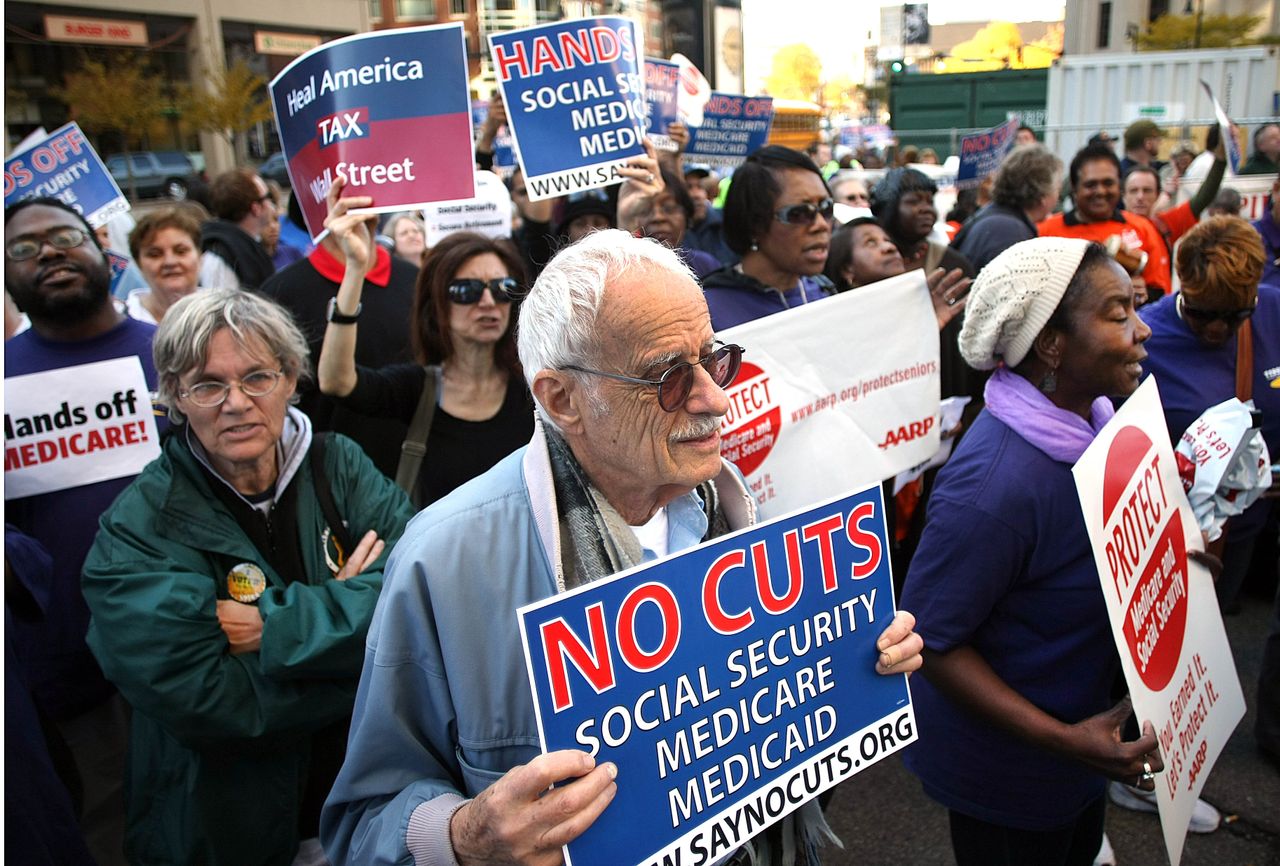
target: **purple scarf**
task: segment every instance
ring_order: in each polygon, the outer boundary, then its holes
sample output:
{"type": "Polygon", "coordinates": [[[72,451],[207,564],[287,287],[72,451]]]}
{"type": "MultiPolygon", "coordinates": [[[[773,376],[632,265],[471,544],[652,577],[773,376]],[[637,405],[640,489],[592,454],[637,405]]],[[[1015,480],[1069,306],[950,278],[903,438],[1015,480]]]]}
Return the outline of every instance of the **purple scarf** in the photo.
{"type": "Polygon", "coordinates": [[[1116,412],[1109,398],[1100,396],[1091,405],[1091,419],[1088,423],[1079,415],[1058,407],[1025,378],[1001,366],[992,375],[985,386],[984,399],[988,410],[1027,441],[1056,461],[1074,464],[1092,442],[1098,432],[1116,412]]]}

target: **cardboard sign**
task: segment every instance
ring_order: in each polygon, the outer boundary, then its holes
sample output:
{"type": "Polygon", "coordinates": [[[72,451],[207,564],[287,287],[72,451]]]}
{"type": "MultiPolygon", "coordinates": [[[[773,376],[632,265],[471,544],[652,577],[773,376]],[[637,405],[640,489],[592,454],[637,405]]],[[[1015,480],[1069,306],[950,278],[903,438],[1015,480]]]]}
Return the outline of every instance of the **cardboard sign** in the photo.
{"type": "Polygon", "coordinates": [[[724,166],[740,165],[750,153],[766,145],[773,118],[772,97],[762,96],[751,97],[714,92],[702,109],[702,124],[690,129],[691,137],[685,152],[685,159],[690,162],[724,166]]]}
{"type": "Polygon", "coordinates": [[[1218,123],[1221,137],[1224,143],[1228,165],[1229,176],[1234,176],[1238,174],[1243,160],[1239,141],[1233,133],[1231,121],[1215,96],[1210,85],[1203,79],[1199,82],[1212,103],[1216,119],[1218,123]]]}
{"type": "Polygon", "coordinates": [[[721,423],[722,455],[743,471],[764,515],[773,516],[893,476],[930,458],[938,450],[940,392],[937,326],[922,271],[915,271],[732,328],[717,335],[724,342],[741,344],[746,351],[739,375],[726,390],[731,406],[721,423]]]}
{"type": "Polygon", "coordinates": [[[475,171],[476,197],[462,201],[433,203],[424,206],[422,213],[425,222],[427,247],[432,248],[450,234],[460,231],[476,232],[490,238],[507,238],[511,237],[512,205],[510,194],[502,180],[493,172],[475,171]]]}
{"type": "Polygon", "coordinates": [[[272,104],[290,177],[313,243],[320,239],[327,210],[324,197],[338,172],[347,177],[346,196],[372,196],[374,205],[359,212],[388,212],[412,210],[428,202],[472,198],[474,162],[466,52],[461,23],[365,33],[326,43],[294,60],[270,84],[272,104]]]}
{"type": "Polygon", "coordinates": [[[128,202],[111,175],[76,123],[72,121],[41,140],[29,143],[6,160],[4,180],[5,208],[27,198],[45,196],[56,198],[74,208],[94,229],[104,225],[113,217],[130,209],[128,202]]]}
{"type": "Polygon", "coordinates": [[[160,453],[158,429],[142,365],[136,356],[132,356],[4,379],[5,500],[20,498],[137,474],[160,453]]]}
{"type": "Polygon", "coordinates": [[[543,750],[582,749],[619,766],[617,796],[584,834],[566,847],[569,866],[715,862],[825,790],[917,739],[906,677],[875,674],[876,639],[895,615],[882,496],[878,485],[822,506],[724,537],[676,555],[522,608],[519,616],[543,750]]]}
{"type": "Polygon", "coordinates": [[[640,68],[643,40],[631,19],[606,15],[489,35],[491,55],[531,201],[622,183],[616,169],[642,153],[646,114],[643,77],[640,68]]]}
{"type": "Polygon", "coordinates": [[[670,124],[678,122],[678,90],[680,82],[680,66],[675,62],[646,58],[644,62],[645,92],[647,115],[645,126],[646,134],[656,148],[673,152],[678,150],[678,145],[666,132],[670,124]]]}
{"type": "Polygon", "coordinates": [[[1179,864],[1192,809],[1210,771],[1246,708],[1209,573],[1187,556],[1187,550],[1203,550],[1201,534],[1182,488],[1155,381],[1151,376],[1098,435],[1073,470],[1120,659],[1139,723],[1153,723],[1166,769],[1155,778],[1155,789],[1166,846],[1172,866],[1179,864]]]}
{"type": "MultiPolygon", "coordinates": [[[[1232,177],[1229,183],[1224,182],[1224,186],[1229,186],[1241,195],[1242,205],[1238,215],[1251,222],[1261,218],[1268,210],[1267,202],[1276,179],[1276,175],[1247,175],[1232,177]]],[[[1203,183],[1202,179],[1192,180],[1183,179],[1180,183],[1177,198],[1180,203],[1193,197],[1203,183]]]]}
{"type": "Polygon", "coordinates": [[[993,128],[962,137],[956,186],[960,188],[976,187],[987,177],[996,173],[1004,159],[1013,148],[1020,119],[1014,118],[993,128]]]}

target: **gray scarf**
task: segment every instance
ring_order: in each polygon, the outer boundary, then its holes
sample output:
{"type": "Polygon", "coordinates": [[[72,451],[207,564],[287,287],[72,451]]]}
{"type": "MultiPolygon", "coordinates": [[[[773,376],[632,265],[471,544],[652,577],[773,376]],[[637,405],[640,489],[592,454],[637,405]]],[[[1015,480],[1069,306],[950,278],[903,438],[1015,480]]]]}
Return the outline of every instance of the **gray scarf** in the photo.
{"type": "MultiPolygon", "coordinates": [[[[560,522],[561,557],[566,589],[571,589],[640,564],[644,552],[626,521],[591,482],[559,433],[547,425],[545,432],[560,522]]],[[[828,841],[843,847],[826,822],[818,801],[814,798],[746,844],[746,850],[754,866],[793,866],[798,863],[820,866],[817,848],[828,841]]],[[[728,534],[730,528],[713,483],[707,480],[697,488],[708,519],[708,530],[702,541],[728,534]]]]}

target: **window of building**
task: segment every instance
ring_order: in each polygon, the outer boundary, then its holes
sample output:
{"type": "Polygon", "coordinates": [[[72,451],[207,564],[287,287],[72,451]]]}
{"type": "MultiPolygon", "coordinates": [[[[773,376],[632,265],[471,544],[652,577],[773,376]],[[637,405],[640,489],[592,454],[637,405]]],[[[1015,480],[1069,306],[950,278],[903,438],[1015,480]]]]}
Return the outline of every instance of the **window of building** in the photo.
{"type": "Polygon", "coordinates": [[[1169,14],[1169,0],[1150,0],[1148,16],[1148,21],[1154,21],[1164,15],[1169,14]]]}
{"type": "Polygon", "coordinates": [[[1099,3],[1099,12],[1097,38],[1097,48],[1109,48],[1110,38],[1112,3],[1108,1],[1099,3]]]}
{"type": "Polygon", "coordinates": [[[467,0],[450,0],[450,13],[453,15],[466,15],[468,11],[467,6],[467,0]]]}
{"type": "Polygon", "coordinates": [[[434,0],[396,0],[397,19],[421,19],[434,17],[434,0]]]}
{"type": "Polygon", "coordinates": [[[381,21],[381,0],[368,0],[369,12],[370,21],[381,21]]]}

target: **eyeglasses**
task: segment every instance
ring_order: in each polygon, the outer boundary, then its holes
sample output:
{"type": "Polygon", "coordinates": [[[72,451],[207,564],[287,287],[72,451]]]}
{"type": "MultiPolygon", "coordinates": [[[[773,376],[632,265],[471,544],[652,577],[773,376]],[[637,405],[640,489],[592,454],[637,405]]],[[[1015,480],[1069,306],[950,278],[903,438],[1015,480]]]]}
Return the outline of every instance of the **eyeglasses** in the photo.
{"type": "MultiPolygon", "coordinates": [[[[694,362],[680,362],[667,369],[662,376],[655,380],[645,379],[569,365],[565,369],[637,384],[656,386],[658,403],[664,411],[674,412],[684,404],[692,388],[694,362]]],[[[732,382],[740,369],[742,356],[745,350],[738,344],[720,344],[712,352],[699,358],[695,363],[704,368],[717,386],[723,388],[732,382]]]]}
{"type": "MultiPolygon", "coordinates": [[[[232,384],[214,381],[205,381],[179,391],[179,396],[202,408],[213,408],[221,405],[228,398],[232,384]]],[[[284,374],[281,370],[259,370],[249,374],[235,383],[246,396],[254,398],[267,396],[275,390],[284,374]]]]}
{"type": "Polygon", "coordinates": [[[26,236],[17,238],[7,244],[5,249],[7,257],[14,261],[28,260],[38,256],[45,243],[51,244],[56,249],[67,250],[76,248],[84,244],[89,238],[88,232],[72,227],[61,227],[53,230],[41,237],[35,236],[26,236]]]}
{"type": "Polygon", "coordinates": [[[774,216],[777,221],[786,224],[811,225],[820,214],[826,221],[832,221],[834,214],[834,201],[828,197],[816,203],[803,203],[786,206],[776,211],[774,216]]]}
{"type": "Polygon", "coordinates": [[[1185,316],[1207,325],[1215,321],[1221,321],[1230,326],[1240,325],[1254,314],[1255,307],[1231,310],[1211,310],[1198,308],[1187,305],[1180,295],[1179,304],[1182,312],[1185,316]]]}
{"type": "Polygon", "coordinates": [[[517,281],[510,277],[492,279],[487,281],[474,278],[454,280],[448,287],[449,298],[454,304],[471,305],[479,302],[486,287],[490,290],[495,303],[509,303],[515,298],[518,287],[517,281]]]}

